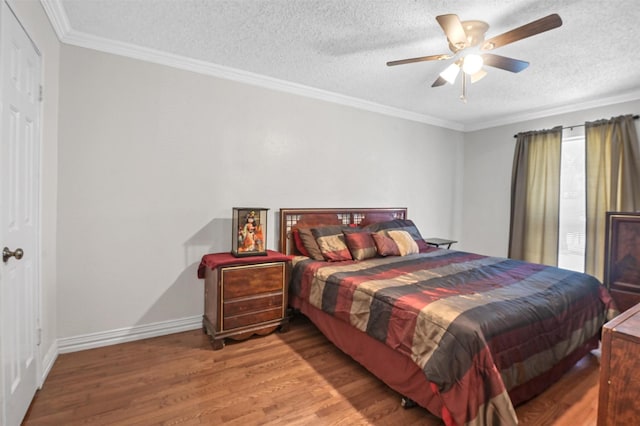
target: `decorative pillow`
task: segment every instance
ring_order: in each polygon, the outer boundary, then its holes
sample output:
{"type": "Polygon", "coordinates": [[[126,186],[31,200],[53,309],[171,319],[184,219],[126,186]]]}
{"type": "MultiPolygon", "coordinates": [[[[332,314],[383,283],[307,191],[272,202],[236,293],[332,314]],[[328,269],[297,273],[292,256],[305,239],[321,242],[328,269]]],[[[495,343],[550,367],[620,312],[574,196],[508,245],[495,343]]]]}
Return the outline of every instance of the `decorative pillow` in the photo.
{"type": "Polygon", "coordinates": [[[429,245],[424,240],[413,221],[406,219],[396,219],[388,221],[370,224],[363,228],[372,233],[379,232],[377,231],[403,230],[408,232],[417,244],[420,252],[430,251],[429,245]]]}
{"type": "Polygon", "coordinates": [[[299,236],[302,241],[303,245],[307,252],[309,257],[315,260],[325,261],[325,260],[323,255],[319,248],[315,238],[312,233],[310,228],[304,228],[300,227],[297,228],[299,236]]]}
{"type": "Polygon", "coordinates": [[[377,251],[375,243],[370,233],[359,230],[343,230],[343,232],[346,244],[354,260],[363,260],[377,256],[377,251]]]}
{"type": "Polygon", "coordinates": [[[315,228],[311,228],[311,232],[314,237],[319,248],[325,260],[330,261],[337,261],[352,260],[351,254],[346,244],[343,230],[349,227],[339,226],[328,226],[315,228]]]}
{"type": "Polygon", "coordinates": [[[311,257],[303,242],[298,229],[294,228],[292,231],[293,238],[295,246],[299,253],[305,256],[310,257],[311,257]]]}
{"type": "Polygon", "coordinates": [[[387,232],[388,236],[397,244],[401,256],[406,256],[406,255],[419,253],[419,249],[418,245],[409,232],[402,230],[391,230],[387,232]]]}
{"type": "Polygon", "coordinates": [[[377,253],[381,256],[400,256],[400,252],[398,246],[393,239],[387,236],[384,231],[374,233],[370,234],[375,243],[377,249],[377,253]]]}

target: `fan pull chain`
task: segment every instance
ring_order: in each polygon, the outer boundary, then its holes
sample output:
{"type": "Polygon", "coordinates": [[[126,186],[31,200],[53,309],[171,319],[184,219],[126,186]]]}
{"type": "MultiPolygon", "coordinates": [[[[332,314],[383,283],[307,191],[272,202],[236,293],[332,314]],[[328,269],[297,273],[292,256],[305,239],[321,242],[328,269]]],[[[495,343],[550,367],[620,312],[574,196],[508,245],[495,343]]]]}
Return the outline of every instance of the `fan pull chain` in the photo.
{"type": "Polygon", "coordinates": [[[462,92],[460,96],[460,100],[462,100],[466,105],[467,101],[467,86],[466,82],[467,78],[466,73],[463,72],[462,75],[462,92]]]}

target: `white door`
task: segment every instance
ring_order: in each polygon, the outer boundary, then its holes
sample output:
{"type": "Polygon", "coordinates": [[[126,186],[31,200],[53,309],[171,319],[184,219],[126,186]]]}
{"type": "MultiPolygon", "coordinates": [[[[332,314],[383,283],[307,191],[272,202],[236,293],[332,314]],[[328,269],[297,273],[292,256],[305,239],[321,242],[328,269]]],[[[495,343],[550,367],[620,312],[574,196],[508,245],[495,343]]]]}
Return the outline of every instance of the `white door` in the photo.
{"type": "Polygon", "coordinates": [[[38,369],[37,314],[39,307],[39,191],[40,92],[41,59],[37,50],[9,7],[2,1],[0,44],[1,82],[0,102],[1,118],[0,167],[0,250],[5,248],[0,266],[0,374],[2,383],[0,411],[0,424],[8,426],[20,425],[38,386],[38,369]]]}

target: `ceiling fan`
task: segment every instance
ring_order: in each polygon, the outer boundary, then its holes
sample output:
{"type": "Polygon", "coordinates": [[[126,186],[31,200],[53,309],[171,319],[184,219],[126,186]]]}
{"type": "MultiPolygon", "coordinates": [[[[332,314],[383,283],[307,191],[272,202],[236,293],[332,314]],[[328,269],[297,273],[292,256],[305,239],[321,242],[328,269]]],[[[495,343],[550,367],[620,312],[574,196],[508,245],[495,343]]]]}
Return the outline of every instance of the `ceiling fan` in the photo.
{"type": "Polygon", "coordinates": [[[497,48],[538,34],[562,26],[562,20],[558,14],[552,14],[486,40],[485,34],[489,27],[487,23],[479,20],[461,21],[455,13],[436,16],[437,21],[444,31],[449,43],[449,48],[452,53],[439,54],[391,61],[387,62],[387,66],[392,66],[425,61],[444,60],[455,58],[454,62],[441,72],[431,87],[441,86],[448,82],[454,84],[457,76],[462,68],[463,74],[463,92],[461,98],[466,101],[466,76],[469,76],[472,83],[481,79],[488,73],[483,69],[484,65],[493,67],[516,73],[528,68],[529,62],[484,52],[490,51],[497,48]]]}

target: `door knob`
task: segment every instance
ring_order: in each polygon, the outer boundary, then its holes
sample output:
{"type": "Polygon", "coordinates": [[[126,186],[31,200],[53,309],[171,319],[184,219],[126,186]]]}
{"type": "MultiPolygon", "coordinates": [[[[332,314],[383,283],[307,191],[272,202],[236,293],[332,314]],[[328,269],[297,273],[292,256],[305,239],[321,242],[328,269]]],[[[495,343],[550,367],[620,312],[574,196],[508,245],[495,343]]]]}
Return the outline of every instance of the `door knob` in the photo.
{"type": "Polygon", "coordinates": [[[3,256],[3,262],[5,262],[6,263],[9,259],[12,256],[19,260],[23,257],[24,253],[22,249],[21,248],[17,248],[16,250],[12,252],[8,247],[4,247],[2,254],[3,256]]]}

